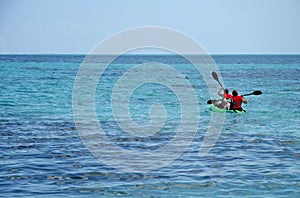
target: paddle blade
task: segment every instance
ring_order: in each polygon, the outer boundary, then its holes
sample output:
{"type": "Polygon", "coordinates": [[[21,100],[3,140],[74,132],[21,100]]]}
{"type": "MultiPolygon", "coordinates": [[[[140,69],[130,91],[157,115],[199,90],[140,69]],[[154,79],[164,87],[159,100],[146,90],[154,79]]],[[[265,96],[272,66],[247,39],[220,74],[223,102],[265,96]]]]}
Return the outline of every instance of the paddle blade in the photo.
{"type": "Polygon", "coordinates": [[[263,93],[259,90],[258,90],[256,91],[255,91],[251,93],[242,95],[242,96],[255,95],[261,95],[263,93]]]}
{"type": "Polygon", "coordinates": [[[221,87],[222,87],[222,85],[219,80],[218,77],[217,73],[214,71],[212,71],[212,77],[218,82],[221,87]]]}
{"type": "Polygon", "coordinates": [[[262,91],[258,90],[256,91],[255,91],[251,94],[256,95],[261,95],[262,93],[262,91]]]}
{"type": "Polygon", "coordinates": [[[219,81],[217,73],[214,71],[212,71],[212,76],[215,80],[219,81]]]}
{"type": "Polygon", "coordinates": [[[214,104],[215,102],[222,101],[222,99],[215,99],[211,100],[209,100],[208,99],[207,104],[214,104]]]}

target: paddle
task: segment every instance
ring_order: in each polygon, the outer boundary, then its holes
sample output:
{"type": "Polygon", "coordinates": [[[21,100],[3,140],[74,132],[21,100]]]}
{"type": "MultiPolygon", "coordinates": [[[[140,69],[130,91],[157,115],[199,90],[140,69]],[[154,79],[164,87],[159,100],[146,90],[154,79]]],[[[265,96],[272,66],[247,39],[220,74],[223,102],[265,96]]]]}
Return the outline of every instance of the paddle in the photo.
{"type": "MultiPolygon", "coordinates": [[[[263,93],[259,90],[255,90],[257,91],[253,91],[252,93],[245,94],[241,96],[257,95],[261,95],[263,93]]],[[[218,100],[214,99],[216,100],[209,100],[208,99],[207,104],[212,104],[216,101],[220,101],[218,100]]]]}
{"type": "MultiPolygon", "coordinates": [[[[223,87],[219,80],[217,73],[214,71],[212,71],[212,77],[218,82],[221,87],[223,87]]],[[[215,101],[219,101],[217,100],[209,100],[208,99],[207,104],[211,104],[215,102],[215,101]]]]}
{"type": "Polygon", "coordinates": [[[221,87],[223,87],[219,80],[217,73],[214,71],[212,71],[212,77],[218,82],[221,87]]]}
{"type": "MultiPolygon", "coordinates": [[[[257,91],[253,91],[252,93],[245,94],[241,96],[257,95],[261,95],[263,93],[259,90],[255,90],[257,91]]],[[[212,77],[218,82],[221,87],[223,87],[219,80],[217,73],[214,71],[212,71],[212,77]]],[[[207,104],[211,104],[216,101],[219,101],[217,100],[209,100],[208,99],[207,104]]]]}
{"type": "Polygon", "coordinates": [[[212,104],[216,101],[221,101],[223,99],[218,99],[220,100],[216,99],[214,100],[209,100],[208,99],[207,104],[212,104]]]}
{"type": "Polygon", "coordinates": [[[260,95],[263,93],[259,90],[255,90],[257,91],[253,91],[252,93],[242,95],[242,96],[255,95],[260,95]]]}

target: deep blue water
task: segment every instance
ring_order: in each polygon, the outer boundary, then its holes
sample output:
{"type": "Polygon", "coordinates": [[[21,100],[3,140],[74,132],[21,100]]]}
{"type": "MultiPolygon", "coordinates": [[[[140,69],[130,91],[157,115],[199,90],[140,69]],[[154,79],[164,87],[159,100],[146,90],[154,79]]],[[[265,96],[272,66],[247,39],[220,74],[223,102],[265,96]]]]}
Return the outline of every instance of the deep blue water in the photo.
{"type": "MultiPolygon", "coordinates": [[[[144,126],[149,123],[149,109],[153,103],[161,103],[166,109],[166,120],[160,131],[151,136],[141,137],[123,132],[110,107],[112,94],[116,84],[122,75],[138,64],[157,62],[169,65],[180,71],[193,86],[200,105],[200,122],[192,142],[183,154],[161,168],[145,172],[128,172],[118,169],[100,161],[94,156],[82,141],[75,124],[72,107],[73,91],[76,76],[85,55],[0,55],[0,196],[9,197],[39,196],[56,197],[60,196],[113,197],[148,197],[152,196],[183,197],[300,197],[300,81],[300,55],[215,55],[213,58],[220,70],[224,84],[231,90],[238,89],[241,94],[249,93],[255,90],[260,90],[264,93],[259,96],[248,96],[249,104],[243,106],[248,112],[243,115],[227,114],[222,131],[216,143],[206,156],[199,157],[199,150],[206,134],[211,114],[206,101],[210,99],[206,85],[198,71],[184,58],[171,55],[130,55],[118,57],[103,74],[96,89],[95,106],[98,120],[109,140],[122,149],[139,152],[147,151],[154,152],[159,148],[168,144],[175,136],[181,120],[180,101],[168,87],[155,83],[148,83],[135,90],[129,100],[129,108],[133,121],[144,126]]],[[[104,56],[100,59],[104,64],[108,57],[104,56]]],[[[153,74],[163,73],[154,69],[153,74]]],[[[111,156],[112,161],[121,160],[111,156]]]]}

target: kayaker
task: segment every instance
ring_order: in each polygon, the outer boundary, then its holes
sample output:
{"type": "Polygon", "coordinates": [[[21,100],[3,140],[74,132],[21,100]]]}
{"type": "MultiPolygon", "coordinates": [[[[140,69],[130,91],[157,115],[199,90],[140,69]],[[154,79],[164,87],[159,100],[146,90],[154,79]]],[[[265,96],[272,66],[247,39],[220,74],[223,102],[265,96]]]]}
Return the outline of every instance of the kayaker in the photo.
{"type": "Polygon", "coordinates": [[[230,104],[232,96],[233,95],[229,94],[229,90],[228,89],[224,89],[222,86],[221,88],[218,92],[218,95],[222,96],[223,100],[222,98],[222,102],[221,105],[218,105],[222,107],[220,108],[226,109],[230,109],[230,104]]]}
{"type": "Polygon", "coordinates": [[[239,97],[238,92],[237,90],[233,90],[232,93],[231,104],[230,109],[232,110],[236,110],[243,111],[242,104],[243,103],[247,104],[248,103],[247,99],[242,96],[240,96],[239,97]]]}

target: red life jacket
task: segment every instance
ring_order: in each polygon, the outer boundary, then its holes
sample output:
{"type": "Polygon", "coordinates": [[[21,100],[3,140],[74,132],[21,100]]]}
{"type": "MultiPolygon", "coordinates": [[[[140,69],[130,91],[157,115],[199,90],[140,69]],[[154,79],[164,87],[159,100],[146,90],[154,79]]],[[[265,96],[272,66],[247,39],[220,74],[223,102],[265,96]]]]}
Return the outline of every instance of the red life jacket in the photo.
{"type": "Polygon", "coordinates": [[[232,98],[232,95],[230,94],[224,94],[224,98],[228,99],[232,98]]]}
{"type": "Polygon", "coordinates": [[[233,96],[232,99],[233,104],[232,108],[233,110],[238,109],[242,109],[242,96],[233,96]]]}
{"type": "Polygon", "coordinates": [[[223,108],[228,105],[228,103],[231,101],[229,99],[233,98],[232,97],[232,95],[230,94],[225,94],[223,95],[222,106],[223,108]]]}

